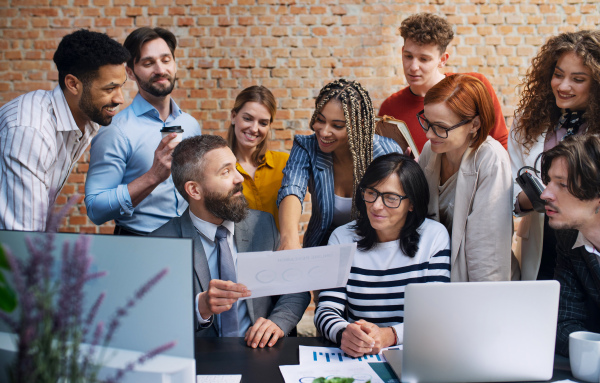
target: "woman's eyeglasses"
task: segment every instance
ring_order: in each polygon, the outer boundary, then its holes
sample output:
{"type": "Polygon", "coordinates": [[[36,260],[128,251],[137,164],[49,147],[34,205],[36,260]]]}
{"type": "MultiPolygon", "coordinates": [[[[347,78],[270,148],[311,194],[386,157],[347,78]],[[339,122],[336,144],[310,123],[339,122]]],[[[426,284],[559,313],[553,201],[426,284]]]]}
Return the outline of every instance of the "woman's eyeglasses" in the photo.
{"type": "Polygon", "coordinates": [[[455,129],[460,127],[472,121],[475,117],[462,121],[453,126],[446,128],[430,122],[425,118],[424,113],[424,109],[417,114],[417,118],[421,126],[426,133],[430,128],[433,129],[434,134],[439,137],[444,139],[448,137],[448,132],[455,129]]]}
{"type": "Polygon", "coordinates": [[[385,192],[387,193],[382,193],[373,188],[367,187],[365,188],[361,188],[361,194],[364,201],[369,203],[373,203],[380,197],[382,198],[383,204],[389,208],[397,208],[400,206],[402,199],[408,199],[408,197],[393,193],[385,192]]]}

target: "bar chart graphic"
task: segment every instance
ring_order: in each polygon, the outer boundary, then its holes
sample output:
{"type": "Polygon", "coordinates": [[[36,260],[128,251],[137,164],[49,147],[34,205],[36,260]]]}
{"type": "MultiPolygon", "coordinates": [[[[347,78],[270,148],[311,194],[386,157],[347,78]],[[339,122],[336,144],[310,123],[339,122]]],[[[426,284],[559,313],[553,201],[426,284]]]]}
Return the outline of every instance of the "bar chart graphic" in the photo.
{"type": "Polygon", "coordinates": [[[383,362],[382,358],[378,355],[364,355],[363,357],[359,357],[355,358],[350,356],[343,352],[324,352],[312,351],[312,362],[320,362],[331,363],[352,361],[353,362],[359,361],[360,362],[383,362]]]}

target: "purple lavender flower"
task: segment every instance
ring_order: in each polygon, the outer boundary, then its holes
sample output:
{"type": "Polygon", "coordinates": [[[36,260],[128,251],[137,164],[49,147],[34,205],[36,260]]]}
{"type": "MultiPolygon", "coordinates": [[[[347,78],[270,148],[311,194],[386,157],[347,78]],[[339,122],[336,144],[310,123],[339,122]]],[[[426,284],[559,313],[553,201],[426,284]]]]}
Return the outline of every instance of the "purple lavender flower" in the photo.
{"type": "Polygon", "coordinates": [[[82,371],[86,372],[89,365],[89,363],[95,352],[96,347],[99,343],[104,329],[104,325],[103,322],[99,322],[97,325],[93,335],[92,341],[84,358],[82,365],[82,371]]]}
{"type": "Polygon", "coordinates": [[[90,309],[86,318],[84,325],[83,334],[83,335],[84,340],[96,316],[100,306],[102,303],[106,295],[103,291],[98,297],[90,309]]]}
{"type": "MultiPolygon", "coordinates": [[[[0,320],[4,320],[19,336],[18,353],[13,374],[15,381],[22,382],[37,381],[41,373],[52,381],[96,381],[98,367],[90,363],[97,345],[108,345],[122,318],[169,272],[166,267],[139,288],[123,307],[117,308],[106,332],[103,321],[93,325],[99,309],[105,297],[104,293],[100,294],[84,318],[83,312],[84,286],[87,281],[103,276],[105,272],[88,273],[92,259],[89,255],[91,237],[81,236],[72,244],[65,242],[62,248],[62,262],[60,275],[56,277],[52,275],[54,260],[53,254],[55,235],[47,234],[43,236],[34,236],[25,238],[30,257],[26,263],[18,260],[7,249],[6,254],[7,261],[12,271],[13,281],[19,301],[21,316],[17,322],[0,312],[0,320]],[[80,345],[85,339],[94,327],[91,344],[80,365],[80,345]]],[[[134,367],[173,347],[176,343],[170,342],[149,352],[130,364],[127,369],[116,374],[117,381],[134,367]]],[[[47,230],[51,232],[57,231],[61,220],[69,209],[78,202],[79,196],[72,197],[57,216],[49,212],[47,230]]]]}
{"type": "Polygon", "coordinates": [[[168,273],[168,268],[161,269],[162,270],[149,280],[136,291],[133,298],[130,298],[124,306],[117,309],[112,319],[109,324],[107,333],[104,341],[104,345],[107,345],[111,340],[116,330],[120,324],[120,320],[127,315],[129,309],[130,309],[153,287],[168,273]]]}
{"type": "Polygon", "coordinates": [[[125,368],[122,369],[117,372],[114,377],[107,379],[106,383],[117,383],[122,379],[125,374],[133,370],[136,365],[140,365],[162,353],[163,353],[172,348],[176,345],[176,341],[172,341],[167,343],[152,350],[141,356],[135,361],[128,363],[125,368]]]}

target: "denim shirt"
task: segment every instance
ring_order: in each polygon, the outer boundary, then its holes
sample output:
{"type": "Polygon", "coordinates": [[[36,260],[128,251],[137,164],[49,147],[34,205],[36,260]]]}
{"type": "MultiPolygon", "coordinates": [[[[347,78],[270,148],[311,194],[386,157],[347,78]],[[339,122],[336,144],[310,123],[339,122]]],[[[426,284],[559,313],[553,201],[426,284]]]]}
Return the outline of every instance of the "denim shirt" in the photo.
{"type": "MultiPolygon", "coordinates": [[[[306,194],[307,186],[312,198],[312,212],[303,242],[304,247],[312,247],[319,246],[333,221],[334,205],[334,183],[333,160],[332,154],[322,152],[319,148],[315,134],[306,136],[299,135],[295,136],[292,149],[284,171],[284,177],[278,195],[277,205],[279,205],[283,199],[289,195],[296,195],[302,203],[306,194]]],[[[373,158],[395,152],[402,153],[400,146],[391,139],[374,135],[373,144],[373,158]]]]}
{"type": "Polygon", "coordinates": [[[89,169],[85,186],[85,202],[89,218],[98,225],[114,219],[117,224],[129,230],[143,234],[148,233],[158,228],[176,216],[181,216],[189,204],[179,195],[170,176],[160,184],[142,201],[134,208],[127,185],[149,171],[153,163],[154,153],[162,138],[160,131],[164,126],[181,126],[184,130],[183,139],[201,134],[200,126],[194,118],[180,109],[171,98],[171,113],[164,123],[160,118],[158,111],[138,93],[130,106],[116,115],[109,126],[101,128],[99,133],[91,142],[89,169]]]}

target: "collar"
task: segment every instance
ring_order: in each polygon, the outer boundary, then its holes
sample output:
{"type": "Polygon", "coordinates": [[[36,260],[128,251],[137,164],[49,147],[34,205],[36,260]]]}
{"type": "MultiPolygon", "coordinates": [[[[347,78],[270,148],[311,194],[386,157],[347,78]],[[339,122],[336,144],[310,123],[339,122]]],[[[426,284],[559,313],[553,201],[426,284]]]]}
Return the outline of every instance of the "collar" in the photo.
{"type": "Polygon", "coordinates": [[[273,156],[271,151],[269,150],[267,151],[266,152],[264,157],[265,161],[264,164],[270,168],[274,168],[275,165],[273,156]]]}
{"type": "Polygon", "coordinates": [[[600,256],[600,251],[594,247],[594,245],[584,237],[582,233],[579,230],[577,238],[572,248],[573,249],[583,246],[584,246],[586,251],[591,254],[596,254],[594,255],[600,256]]]}
{"type": "MultiPolygon", "coordinates": [[[[140,116],[145,114],[151,111],[156,111],[157,115],[159,114],[155,107],[151,105],[148,101],[143,98],[139,92],[138,92],[131,104],[131,106],[136,116],[140,116]]],[[[182,111],[175,102],[171,96],[170,100],[171,106],[171,115],[174,119],[178,117],[183,113],[182,111]]]]}
{"type": "Polygon", "coordinates": [[[318,145],[316,134],[313,134],[314,138],[314,143],[316,146],[316,167],[320,170],[324,170],[329,168],[333,168],[333,158],[331,153],[325,153],[321,151],[318,145]]]}
{"type": "MultiPolygon", "coordinates": [[[[56,130],[61,132],[78,131],[82,135],[80,130],[75,121],[64,94],[60,86],[56,86],[52,91],[51,100],[57,121],[56,130]]],[[[91,130],[94,135],[100,128],[99,124],[89,121],[85,127],[85,131],[91,130]]]]}
{"type": "Polygon", "coordinates": [[[220,226],[224,226],[229,232],[233,237],[234,233],[234,229],[235,225],[234,222],[225,220],[221,225],[216,225],[212,223],[203,220],[194,215],[190,209],[189,214],[192,222],[197,231],[202,235],[209,241],[214,242],[217,229],[220,226]]]}
{"type": "MultiPolygon", "coordinates": [[[[476,161],[470,159],[475,155],[476,155],[481,147],[481,144],[475,151],[470,145],[466,150],[461,159],[460,166],[458,172],[464,173],[468,174],[477,172],[476,161]]],[[[432,156],[425,168],[429,172],[433,174],[437,174],[438,182],[441,170],[441,160],[442,154],[439,154],[432,151],[432,156]]]]}

